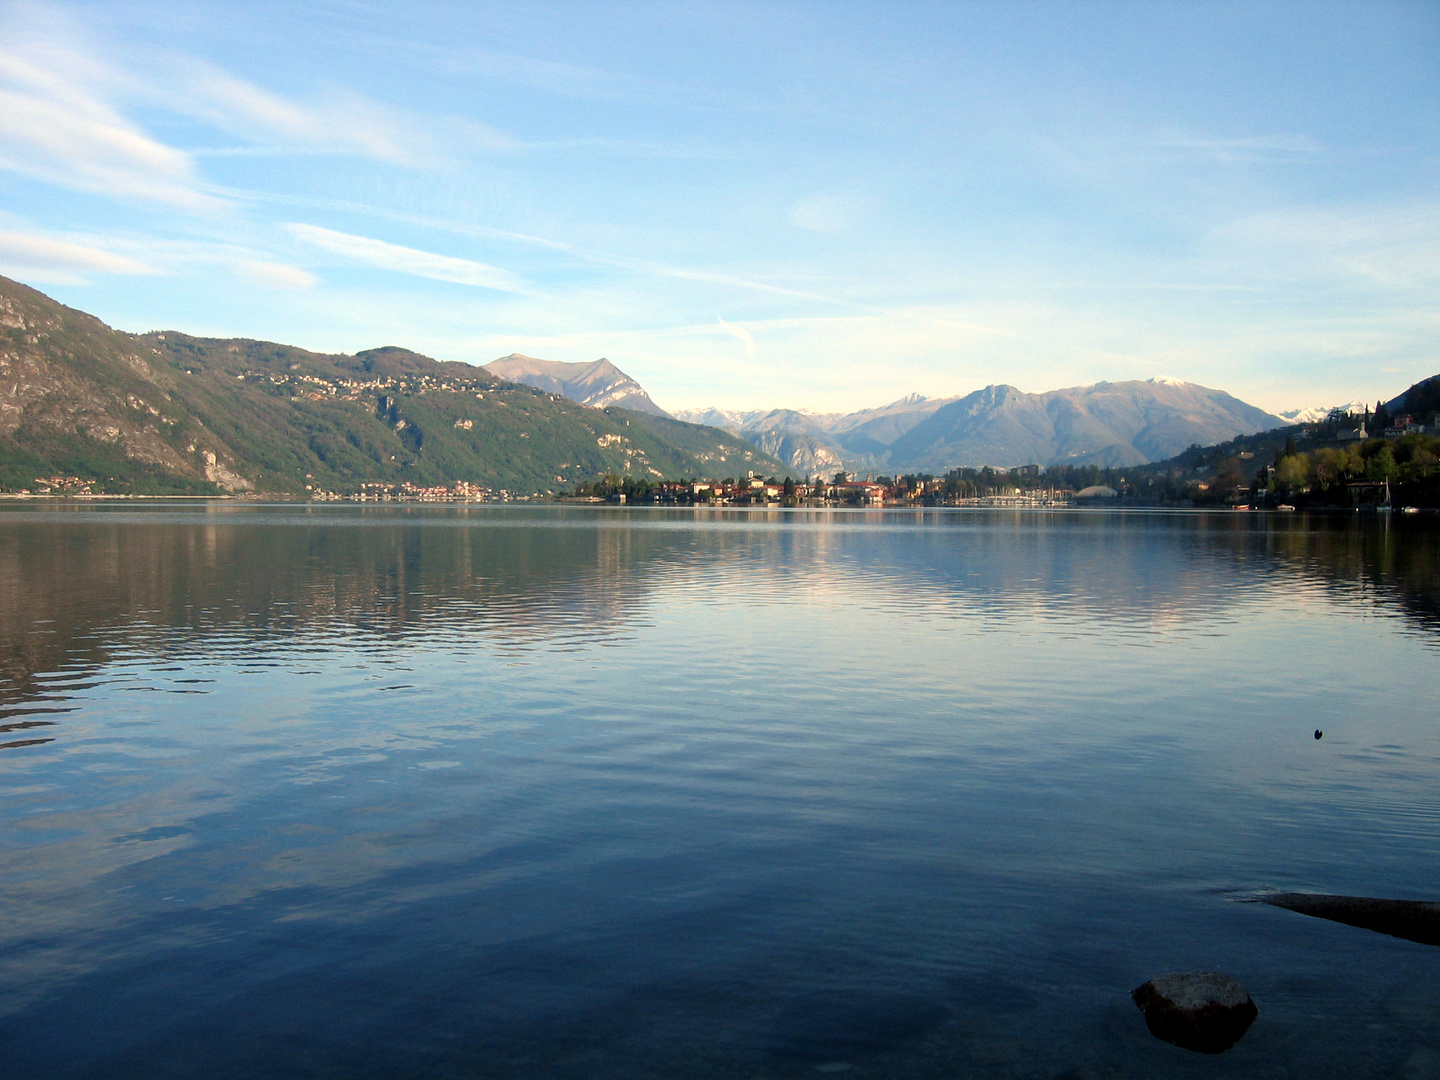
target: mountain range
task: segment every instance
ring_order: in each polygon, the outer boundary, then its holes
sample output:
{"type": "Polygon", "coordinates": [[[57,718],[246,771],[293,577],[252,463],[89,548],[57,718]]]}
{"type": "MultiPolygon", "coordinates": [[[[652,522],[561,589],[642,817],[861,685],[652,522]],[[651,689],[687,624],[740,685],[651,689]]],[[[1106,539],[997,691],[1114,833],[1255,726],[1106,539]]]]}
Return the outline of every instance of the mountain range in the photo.
{"type": "MultiPolygon", "coordinates": [[[[845,414],[782,409],[735,412],[712,408],[674,411],[676,419],[721,428],[738,435],[795,472],[808,475],[833,471],[918,472],[942,473],[958,466],[1041,464],[1093,464],[1104,467],[1129,466],[1167,458],[1193,445],[1208,445],[1287,424],[1287,419],[1266,412],[1221,391],[1176,379],[1159,377],[1143,381],[1104,382],[1032,395],[1007,385],[992,385],[962,397],[928,398],[914,393],[883,406],[845,414]]],[[[566,396],[579,403],[618,401],[666,416],[636,381],[606,359],[579,365],[514,355],[487,365],[488,371],[566,396]]]]}
{"type": "Polygon", "coordinates": [[[0,277],[0,489],[30,489],[40,477],[78,476],[110,492],[199,494],[253,490],[275,493],[356,489],[360,483],[446,485],[459,481],[521,493],[557,490],[610,471],[644,478],[781,472],[781,464],[730,433],[631,408],[588,408],[558,394],[510,382],[474,365],[438,361],[395,346],[348,354],[324,354],[260,340],[199,338],[173,331],[126,334],[19,283],[0,277]]]}
{"type": "Polygon", "coordinates": [[[963,397],[933,398],[911,395],[883,407],[847,414],[802,413],[789,410],[729,414],[714,410],[677,411],[676,417],[720,426],[740,434],[799,472],[818,472],[834,466],[855,470],[938,473],[966,465],[1095,464],[1103,467],[1133,465],[1166,458],[1194,444],[1208,445],[1285,424],[1284,420],[1219,391],[1178,380],[1160,377],[1144,381],[1106,382],[1031,395],[1008,385],[991,385],[963,397]]]}
{"type": "Polygon", "coordinates": [[[1353,401],[1336,406],[1316,406],[1284,410],[1275,414],[1287,424],[1308,424],[1323,421],[1333,411],[1338,408],[1348,413],[1361,413],[1366,407],[1366,403],[1353,401]]]}

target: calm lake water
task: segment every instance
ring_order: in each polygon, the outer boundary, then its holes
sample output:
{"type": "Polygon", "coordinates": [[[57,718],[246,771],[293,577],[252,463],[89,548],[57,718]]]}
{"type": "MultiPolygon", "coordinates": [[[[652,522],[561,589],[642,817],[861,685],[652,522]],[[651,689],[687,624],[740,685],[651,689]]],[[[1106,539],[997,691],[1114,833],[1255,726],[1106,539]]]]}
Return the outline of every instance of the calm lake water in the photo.
{"type": "Polygon", "coordinates": [[[52,504],[0,510],[0,1067],[6,1078],[425,1077],[1440,1077],[1440,950],[1240,900],[1266,887],[1440,900],[1440,528],[1430,519],[1085,512],[757,512],[534,508],[52,504]],[[1252,991],[1261,1016],[1237,1048],[1215,1059],[1153,1040],[1126,993],[1153,974],[1198,968],[1226,971],[1252,991]]]}

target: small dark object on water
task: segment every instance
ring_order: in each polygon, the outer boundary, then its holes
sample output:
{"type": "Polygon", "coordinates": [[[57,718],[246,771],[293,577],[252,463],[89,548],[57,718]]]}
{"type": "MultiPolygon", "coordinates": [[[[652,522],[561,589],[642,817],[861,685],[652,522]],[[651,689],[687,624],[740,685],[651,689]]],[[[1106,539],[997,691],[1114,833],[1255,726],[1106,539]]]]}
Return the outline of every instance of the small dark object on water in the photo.
{"type": "Polygon", "coordinates": [[[1317,728],[1314,732],[1314,739],[1318,741],[1323,738],[1323,731],[1317,728]]]}
{"type": "Polygon", "coordinates": [[[1428,945],[1440,945],[1440,903],[1309,893],[1280,893],[1259,897],[1261,902],[1310,916],[1329,920],[1428,945]]]}
{"type": "Polygon", "coordinates": [[[1155,1037],[1185,1049],[1208,1054],[1219,1054],[1231,1048],[1247,1031],[1259,1012],[1250,996],[1239,984],[1225,976],[1214,972],[1187,972],[1161,974],[1132,991],[1131,998],[1144,1014],[1147,1027],[1155,1037]]]}

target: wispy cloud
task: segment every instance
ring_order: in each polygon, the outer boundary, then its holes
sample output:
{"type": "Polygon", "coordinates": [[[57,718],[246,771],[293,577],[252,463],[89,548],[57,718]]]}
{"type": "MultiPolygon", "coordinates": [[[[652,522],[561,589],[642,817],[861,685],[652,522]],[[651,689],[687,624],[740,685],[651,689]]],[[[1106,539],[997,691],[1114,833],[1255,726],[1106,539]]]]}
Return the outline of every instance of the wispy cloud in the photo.
{"type": "Polygon", "coordinates": [[[1226,138],[1208,137],[1189,133],[1172,131],[1160,133],[1149,140],[1149,145],[1160,148],[1198,153],[1223,161],[1265,161],[1313,159],[1323,154],[1325,147],[1311,136],[1295,133],[1280,133],[1226,138]]]}
{"type": "Polygon", "coordinates": [[[466,237],[502,240],[566,254],[587,262],[644,276],[701,282],[777,296],[813,301],[826,305],[855,306],[840,298],[747,277],[678,266],[668,263],[635,257],[561,240],[434,216],[395,210],[347,200],[285,195],[251,189],[217,188],[222,192],[236,198],[351,213],[439,230],[466,237]]]}
{"type": "Polygon", "coordinates": [[[157,140],[128,120],[89,85],[96,73],[95,65],[70,52],[28,45],[22,50],[14,45],[0,48],[0,167],[72,189],[167,205],[191,211],[220,209],[225,202],[201,190],[191,156],[157,140]]]}
{"type": "Polygon", "coordinates": [[[311,288],[318,283],[318,278],[310,272],[287,264],[265,260],[240,259],[233,264],[237,273],[261,284],[273,288],[290,290],[311,288]]]}
{"type": "Polygon", "coordinates": [[[598,68],[545,59],[537,59],[485,49],[443,49],[431,52],[431,58],[447,70],[478,73],[514,84],[571,97],[613,99],[646,100],[654,94],[655,88],[644,81],[598,68]]]}
{"type": "Polygon", "coordinates": [[[314,101],[302,103],[282,97],[208,63],[189,57],[167,57],[164,64],[175,73],[164,84],[152,84],[149,93],[170,110],[205,122],[243,141],[245,146],[229,149],[245,151],[347,154],[407,166],[434,165],[457,154],[514,150],[514,139],[494,128],[472,120],[442,116],[416,117],[349,90],[328,89],[314,101]]]}
{"type": "Polygon", "coordinates": [[[521,279],[507,271],[482,263],[393,244],[376,239],[336,231],[304,223],[289,223],[286,227],[296,238],[356,262],[378,268],[436,280],[507,292],[522,292],[524,285],[521,279]]]}
{"type": "Polygon", "coordinates": [[[1440,284],[1440,203],[1364,207],[1295,207],[1247,216],[1210,231],[1206,247],[1231,265],[1226,267],[1227,279],[1264,277],[1275,283],[1328,281],[1331,285],[1363,285],[1379,288],[1408,306],[1421,294],[1432,298],[1440,284]]]}
{"type": "Polygon", "coordinates": [[[440,114],[417,115],[379,103],[357,92],[323,85],[308,102],[284,97],[195,57],[153,50],[132,50],[116,61],[81,26],[50,9],[0,8],[0,167],[70,189],[213,215],[231,205],[204,182],[196,158],[211,154],[341,154],[410,167],[432,167],[482,153],[508,152],[517,145],[506,133],[474,120],[440,114]],[[213,146],[197,153],[164,142],[132,117],[137,107],[190,119],[209,129],[213,141],[235,140],[236,145],[213,146]]]}
{"type": "Polygon", "coordinates": [[[11,232],[0,232],[0,266],[10,275],[37,283],[72,285],[85,283],[85,274],[155,274],[160,272],[143,262],[102,249],[40,234],[11,232]]]}
{"type": "Polygon", "coordinates": [[[749,331],[742,327],[728,323],[717,314],[717,321],[721,329],[744,344],[748,359],[753,361],[755,357],[755,343],[753,337],[749,331]]]}

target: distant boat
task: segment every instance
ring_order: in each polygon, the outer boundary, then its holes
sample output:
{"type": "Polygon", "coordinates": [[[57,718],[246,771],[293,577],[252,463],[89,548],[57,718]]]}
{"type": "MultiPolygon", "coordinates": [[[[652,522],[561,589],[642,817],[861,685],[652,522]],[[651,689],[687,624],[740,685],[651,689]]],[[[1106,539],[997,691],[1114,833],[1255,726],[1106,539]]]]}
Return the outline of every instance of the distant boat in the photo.
{"type": "Polygon", "coordinates": [[[1405,514],[1418,514],[1419,510],[1417,507],[1411,506],[1402,507],[1401,512],[1405,514]]]}
{"type": "Polygon", "coordinates": [[[1233,507],[1234,510],[1239,511],[1247,511],[1251,509],[1251,506],[1248,504],[1238,504],[1233,507]]]}
{"type": "Polygon", "coordinates": [[[1280,504],[1275,508],[1280,512],[1294,512],[1296,508],[1292,505],[1288,504],[1280,504]]]}

